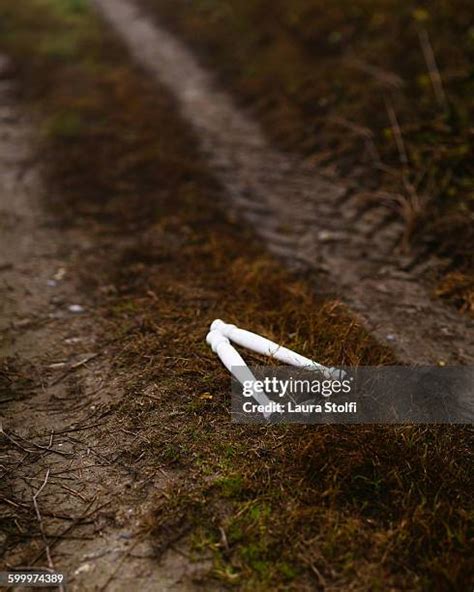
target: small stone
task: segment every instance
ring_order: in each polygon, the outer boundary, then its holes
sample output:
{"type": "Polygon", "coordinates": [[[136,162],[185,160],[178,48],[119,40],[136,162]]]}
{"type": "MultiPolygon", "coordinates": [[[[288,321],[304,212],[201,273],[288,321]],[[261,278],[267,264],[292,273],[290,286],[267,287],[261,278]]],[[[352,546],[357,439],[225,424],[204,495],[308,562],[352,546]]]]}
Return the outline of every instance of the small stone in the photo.
{"type": "Polygon", "coordinates": [[[63,341],[67,344],[70,345],[72,345],[83,342],[84,340],[84,338],[80,337],[73,337],[69,338],[67,338],[63,341]]]}
{"type": "Polygon", "coordinates": [[[60,267],[56,272],[53,277],[53,279],[57,281],[61,281],[65,277],[66,273],[66,269],[64,267],[60,267]]]}
{"type": "Polygon", "coordinates": [[[333,240],[334,240],[334,235],[331,231],[323,230],[318,233],[318,240],[322,242],[327,242],[333,240]]]}
{"type": "Polygon", "coordinates": [[[82,573],[87,573],[94,569],[94,566],[90,563],[84,563],[75,570],[74,575],[79,575],[82,573]]]}

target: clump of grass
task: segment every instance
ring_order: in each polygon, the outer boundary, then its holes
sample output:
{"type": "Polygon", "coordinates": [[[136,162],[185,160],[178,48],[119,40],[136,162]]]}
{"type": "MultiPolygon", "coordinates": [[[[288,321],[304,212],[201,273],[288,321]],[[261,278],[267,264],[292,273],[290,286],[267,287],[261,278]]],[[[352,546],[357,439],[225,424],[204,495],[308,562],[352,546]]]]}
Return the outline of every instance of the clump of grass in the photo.
{"type": "Polygon", "coordinates": [[[436,295],[442,298],[446,298],[453,302],[463,311],[474,313],[474,278],[470,275],[459,272],[449,272],[440,282],[436,289],[436,295]]]}

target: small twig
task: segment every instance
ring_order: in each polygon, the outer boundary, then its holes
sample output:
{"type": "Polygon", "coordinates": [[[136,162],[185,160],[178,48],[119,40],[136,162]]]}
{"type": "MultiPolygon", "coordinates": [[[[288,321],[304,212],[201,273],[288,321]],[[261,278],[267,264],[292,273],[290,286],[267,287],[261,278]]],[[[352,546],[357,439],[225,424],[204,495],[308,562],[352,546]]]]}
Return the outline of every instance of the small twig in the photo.
{"type": "Polygon", "coordinates": [[[23,507],[23,508],[27,507],[26,504],[21,503],[18,503],[5,497],[0,497],[0,503],[6,503],[11,505],[17,508],[23,507]]]}
{"type": "Polygon", "coordinates": [[[374,135],[372,131],[368,128],[357,124],[339,116],[328,118],[335,123],[352,131],[354,134],[363,138],[366,144],[366,146],[376,164],[379,164],[381,161],[380,155],[374,141],[374,135]]]}
{"type": "Polygon", "coordinates": [[[47,538],[45,534],[43,521],[37,500],[39,496],[46,486],[49,478],[50,470],[48,467],[43,483],[33,496],[33,503],[36,515],[38,520],[40,531],[45,547],[45,551],[48,563],[49,568],[54,571],[54,563],[53,563],[47,538]]]}
{"type": "Polygon", "coordinates": [[[82,431],[85,431],[89,429],[104,425],[100,422],[96,423],[83,426],[68,428],[55,432],[56,435],[60,435],[70,433],[82,431]]]}
{"type": "Polygon", "coordinates": [[[28,449],[26,448],[10,436],[4,431],[3,426],[0,421],[0,434],[1,434],[9,441],[15,446],[27,453],[33,453],[36,451],[34,450],[28,449]]]}
{"type": "MultiPolygon", "coordinates": [[[[83,536],[78,535],[76,536],[67,536],[68,541],[74,540],[83,541],[87,541],[94,540],[95,537],[91,536],[87,536],[83,535],[83,536]]],[[[29,539],[34,539],[41,538],[42,534],[21,533],[23,537],[29,539]]],[[[45,534],[49,537],[55,536],[54,533],[47,533],[45,534]]]]}
{"type": "MultiPolygon", "coordinates": [[[[52,432],[50,436],[50,441],[48,446],[44,446],[31,442],[27,443],[37,449],[56,454],[65,457],[71,456],[71,454],[60,451],[51,448],[54,432],[52,432]]],[[[32,449],[27,448],[17,441],[4,431],[2,424],[0,422],[0,433],[15,446],[27,453],[34,453],[37,451],[32,449]]]]}
{"type": "Polygon", "coordinates": [[[384,86],[393,89],[399,89],[403,87],[404,81],[396,74],[373,65],[351,55],[346,61],[347,65],[351,66],[371,76],[384,86]]]}
{"type": "Polygon", "coordinates": [[[314,563],[310,563],[310,567],[313,572],[314,572],[318,579],[319,583],[323,588],[324,590],[326,587],[326,581],[319,570],[318,569],[315,565],[314,563]]]}
{"type": "Polygon", "coordinates": [[[390,100],[385,96],[385,104],[392,128],[395,140],[399,154],[400,161],[403,165],[408,163],[408,158],[402,134],[395,111],[393,106],[390,100]]]}
{"type": "Polygon", "coordinates": [[[374,135],[372,131],[368,128],[364,126],[355,123],[340,116],[330,116],[329,120],[350,130],[355,134],[363,137],[366,139],[373,139],[374,135]]]}
{"type": "Polygon", "coordinates": [[[54,380],[50,384],[51,387],[59,383],[71,373],[80,368],[100,355],[100,351],[99,353],[92,354],[76,363],[71,365],[67,370],[54,380]]]}
{"type": "Polygon", "coordinates": [[[37,516],[41,526],[42,526],[42,520],[37,501],[38,496],[39,496],[47,484],[50,472],[50,471],[49,467],[46,472],[46,474],[42,484],[40,487],[33,496],[33,502],[37,516]]]}
{"type": "Polygon", "coordinates": [[[230,550],[229,545],[227,537],[225,531],[223,527],[219,527],[219,531],[221,536],[221,544],[227,552],[230,550]]]}
{"type": "Polygon", "coordinates": [[[90,500],[88,500],[81,494],[75,490],[61,483],[59,486],[73,495],[77,497],[86,503],[90,503],[90,500]]]}
{"type": "Polygon", "coordinates": [[[74,370],[82,366],[90,361],[95,358],[98,357],[99,353],[94,353],[96,354],[91,354],[91,355],[76,363],[70,366],[70,370],[74,370]]]}
{"type": "Polygon", "coordinates": [[[421,27],[418,32],[420,43],[430,78],[436,98],[439,104],[444,110],[448,110],[448,105],[446,95],[443,87],[442,80],[437,64],[432,45],[431,44],[427,30],[421,27]]]}
{"type": "Polygon", "coordinates": [[[45,451],[48,452],[54,453],[67,458],[67,457],[72,456],[72,453],[68,453],[61,451],[56,450],[52,448],[53,443],[54,439],[54,434],[55,436],[54,430],[52,430],[50,435],[50,439],[48,445],[44,446],[31,442],[31,446],[32,445],[37,448],[45,451]]]}
{"type": "MultiPolygon", "coordinates": [[[[50,543],[50,549],[52,548],[66,536],[73,529],[80,524],[83,524],[85,519],[89,518],[105,507],[112,502],[109,501],[101,505],[90,512],[89,511],[95,502],[95,498],[79,517],[75,518],[68,526],[55,536],[50,543]]],[[[35,565],[37,561],[39,561],[45,552],[45,549],[42,549],[30,563],[30,567],[31,566],[35,565]]]]}

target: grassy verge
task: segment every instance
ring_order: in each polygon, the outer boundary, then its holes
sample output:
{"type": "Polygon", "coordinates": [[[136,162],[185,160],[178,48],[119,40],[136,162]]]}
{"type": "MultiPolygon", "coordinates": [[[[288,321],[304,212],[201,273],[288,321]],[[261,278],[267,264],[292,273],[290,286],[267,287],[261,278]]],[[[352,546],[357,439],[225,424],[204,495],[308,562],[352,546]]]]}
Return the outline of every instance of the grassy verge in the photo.
{"type": "Polygon", "coordinates": [[[303,590],[318,587],[339,590],[444,590],[468,588],[469,431],[456,428],[330,427],[292,426],[265,428],[232,425],[229,421],[229,379],[203,342],[209,321],[218,316],[250,326],[328,364],[382,364],[394,361],[389,351],[377,345],[338,302],[317,299],[304,285],[263,254],[243,229],[226,219],[217,205],[220,193],[196,153],[194,139],[179,118],[169,97],[132,68],[116,40],[101,28],[83,0],[18,0],[14,4],[1,0],[0,14],[5,25],[0,42],[17,59],[28,105],[35,107],[43,134],[42,146],[49,190],[44,202],[62,224],[73,225],[88,233],[94,247],[84,253],[75,270],[83,289],[94,302],[104,343],[114,343],[114,366],[122,381],[124,396],[110,407],[108,431],[123,429],[138,435],[131,444],[117,450],[118,459],[143,479],[163,471],[171,476],[169,490],[158,496],[144,526],[155,541],[157,555],[185,535],[194,554],[211,551],[214,565],[209,577],[226,586],[247,590],[303,590]]]}
{"type": "Polygon", "coordinates": [[[404,219],[412,245],[428,247],[453,261],[438,294],[471,311],[473,306],[473,183],[471,115],[473,34],[469,3],[464,0],[431,4],[394,2],[390,0],[366,0],[353,4],[340,0],[329,4],[316,0],[290,2],[262,0],[220,2],[175,0],[143,0],[144,4],[192,43],[246,106],[252,107],[273,139],[283,148],[300,152],[320,166],[352,179],[362,198],[399,208],[398,215],[404,219]]]}

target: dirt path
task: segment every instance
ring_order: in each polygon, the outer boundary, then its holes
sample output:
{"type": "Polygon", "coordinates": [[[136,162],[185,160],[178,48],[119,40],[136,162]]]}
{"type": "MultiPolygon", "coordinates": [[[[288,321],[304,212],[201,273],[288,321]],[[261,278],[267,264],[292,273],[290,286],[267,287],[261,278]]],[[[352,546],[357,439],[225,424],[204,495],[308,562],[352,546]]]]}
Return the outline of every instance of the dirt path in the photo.
{"type": "Polygon", "coordinates": [[[270,251],[291,266],[306,273],[319,271],[317,291],[338,290],[345,301],[360,314],[366,324],[382,342],[390,342],[402,360],[419,363],[468,363],[473,361],[472,321],[431,298],[429,289],[423,282],[424,272],[437,263],[432,259],[418,258],[418,254],[406,260],[392,253],[403,232],[402,224],[381,207],[360,207],[349,189],[321,176],[314,168],[273,150],[263,136],[257,124],[238,111],[225,93],[215,88],[211,76],[199,66],[188,50],[171,35],[154,23],[129,0],[95,0],[95,4],[128,45],[136,60],[174,93],[180,104],[184,116],[194,127],[210,164],[226,191],[230,206],[245,223],[251,224],[270,251]]]}
{"type": "Polygon", "coordinates": [[[5,363],[0,369],[0,421],[4,435],[0,455],[0,549],[15,549],[4,557],[3,568],[27,566],[51,568],[66,572],[71,590],[101,590],[109,587],[115,590],[191,590],[187,576],[197,574],[204,564],[191,564],[177,551],[168,551],[158,563],[147,539],[140,534],[140,520],[147,511],[151,496],[170,483],[170,474],[139,474],[131,464],[121,461],[120,452],[129,440],[138,437],[109,422],[108,401],[120,399],[124,381],[111,368],[111,351],[97,342],[97,314],[88,296],[81,291],[75,274],[77,263],[91,247],[90,237],[77,229],[60,229],[43,208],[41,175],[34,157],[34,138],[29,124],[15,108],[15,84],[9,79],[0,83],[0,297],[0,354],[5,363]],[[33,496],[45,484],[37,500],[39,514],[34,513],[33,496]],[[16,546],[11,543],[18,538],[24,542],[16,546]]]}

